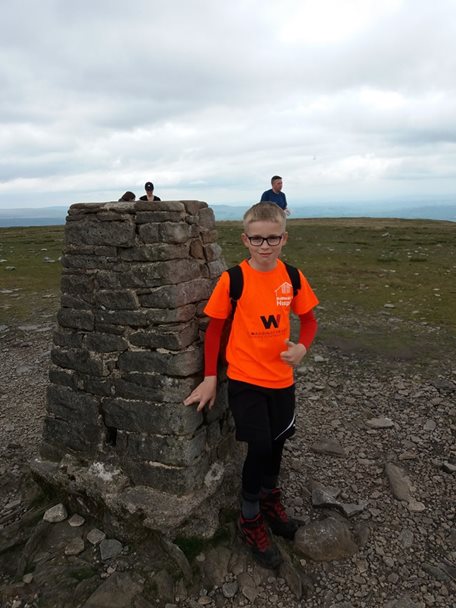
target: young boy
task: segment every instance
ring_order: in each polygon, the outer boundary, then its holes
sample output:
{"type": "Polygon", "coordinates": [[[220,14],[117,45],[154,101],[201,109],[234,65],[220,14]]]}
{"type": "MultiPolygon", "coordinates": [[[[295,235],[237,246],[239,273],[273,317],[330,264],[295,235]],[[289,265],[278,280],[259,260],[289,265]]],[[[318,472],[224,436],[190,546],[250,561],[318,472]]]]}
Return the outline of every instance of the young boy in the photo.
{"type": "MultiPolygon", "coordinates": [[[[254,557],[265,567],[276,568],[281,562],[280,554],[266,527],[266,521],[273,533],[292,539],[297,529],[296,523],[288,517],[281,501],[281,490],[277,487],[284,443],[295,431],[295,398],[293,370],[303,359],[316,333],[317,324],[312,310],[319,302],[300,270],[299,273],[301,286],[295,297],[288,271],[279,256],[287,240],[285,212],[276,203],[262,202],[251,207],[244,215],[242,241],[251,256],[242,262],[243,288],[236,307],[226,351],[228,384],[228,399],[235,423],[237,440],[247,442],[248,448],[242,472],[242,506],[238,526],[243,539],[251,548],[254,557]],[[290,310],[300,317],[300,334],[297,344],[290,341],[290,310]]],[[[223,325],[230,315],[232,306],[229,292],[230,276],[224,271],[204,310],[210,319],[205,336],[205,378],[184,401],[185,405],[198,404],[197,410],[202,411],[206,405],[211,408],[215,401],[217,381],[217,361],[223,325]]]]}

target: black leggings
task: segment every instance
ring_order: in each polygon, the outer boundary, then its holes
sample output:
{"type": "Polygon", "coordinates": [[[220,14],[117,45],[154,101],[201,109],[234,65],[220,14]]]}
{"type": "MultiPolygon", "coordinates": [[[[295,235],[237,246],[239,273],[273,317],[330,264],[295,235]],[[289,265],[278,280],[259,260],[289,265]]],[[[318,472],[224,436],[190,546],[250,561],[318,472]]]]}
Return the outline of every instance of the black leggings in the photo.
{"type": "Polygon", "coordinates": [[[261,487],[272,489],[276,487],[281,465],[283,449],[285,441],[272,441],[272,443],[248,441],[248,452],[243,466],[242,477],[242,493],[244,497],[249,500],[253,500],[259,496],[261,487]]]}

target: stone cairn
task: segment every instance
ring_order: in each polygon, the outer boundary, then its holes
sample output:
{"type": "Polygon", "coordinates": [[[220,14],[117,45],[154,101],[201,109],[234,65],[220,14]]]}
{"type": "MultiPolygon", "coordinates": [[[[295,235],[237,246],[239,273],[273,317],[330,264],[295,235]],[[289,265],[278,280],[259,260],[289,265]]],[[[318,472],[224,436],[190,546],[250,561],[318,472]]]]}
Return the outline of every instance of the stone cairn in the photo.
{"type": "Polygon", "coordinates": [[[233,430],[222,389],[213,410],[197,413],[196,408],[183,406],[182,401],[201,379],[203,359],[204,306],[216,280],[225,267],[217,237],[213,212],[206,203],[195,201],[167,201],[151,204],[147,202],[115,203],[81,203],[70,206],[65,229],[65,248],[62,260],[61,303],[51,356],[50,381],[40,458],[35,461],[32,469],[40,480],[64,493],[68,503],[75,502],[79,511],[102,516],[106,525],[119,528],[132,523],[163,532],[211,535],[217,527],[217,507],[227,490],[230,466],[233,462],[233,430]]]}

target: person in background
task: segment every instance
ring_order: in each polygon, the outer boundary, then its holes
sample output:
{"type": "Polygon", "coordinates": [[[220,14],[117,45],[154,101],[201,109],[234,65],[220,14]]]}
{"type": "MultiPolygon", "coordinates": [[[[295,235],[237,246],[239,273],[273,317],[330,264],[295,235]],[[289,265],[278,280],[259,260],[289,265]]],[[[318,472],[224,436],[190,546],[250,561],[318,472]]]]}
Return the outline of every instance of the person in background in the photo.
{"type": "Polygon", "coordinates": [[[275,175],[271,179],[272,188],[264,192],[261,197],[260,202],[272,202],[278,205],[287,215],[291,214],[287,206],[287,202],[285,194],[282,191],[283,185],[283,181],[281,176],[275,175]]]}
{"type": "Polygon", "coordinates": [[[130,191],[126,191],[122,196],[122,197],[118,199],[118,202],[126,202],[135,201],[136,199],[136,197],[134,193],[130,191]]]}
{"type": "Polygon", "coordinates": [[[162,200],[158,197],[154,195],[154,186],[152,182],[149,181],[145,183],[145,188],[146,194],[140,197],[139,201],[160,201],[162,200]]]}
{"type": "MultiPolygon", "coordinates": [[[[234,312],[226,351],[228,386],[228,402],[235,421],[236,439],[247,443],[247,453],[242,472],[241,512],[237,523],[241,537],[250,548],[254,558],[265,567],[275,568],[283,561],[279,551],[268,531],[293,540],[298,524],[288,516],[282,503],[278,481],[285,441],[295,433],[295,388],[293,371],[305,356],[317,331],[317,322],[313,313],[318,300],[302,272],[292,269],[299,275],[300,287],[294,292],[288,270],[279,257],[288,237],[285,212],[273,203],[260,201],[244,214],[242,241],[250,256],[240,264],[243,278],[243,288],[234,312]],[[296,344],[290,340],[290,312],[296,313],[300,321],[300,334],[296,344]]],[[[204,345],[204,379],[183,402],[187,407],[195,403],[200,413],[207,406],[211,408],[215,403],[217,384],[217,363],[223,328],[232,311],[232,302],[230,298],[230,275],[226,270],[221,276],[204,310],[209,319],[204,345]]]]}

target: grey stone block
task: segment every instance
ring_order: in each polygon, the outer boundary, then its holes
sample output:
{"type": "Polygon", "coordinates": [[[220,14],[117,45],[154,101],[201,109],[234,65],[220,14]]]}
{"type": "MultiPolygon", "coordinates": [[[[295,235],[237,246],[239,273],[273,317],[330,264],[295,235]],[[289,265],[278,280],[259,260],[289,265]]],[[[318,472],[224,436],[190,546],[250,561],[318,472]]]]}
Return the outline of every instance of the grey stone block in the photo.
{"type": "Polygon", "coordinates": [[[188,305],[182,306],[175,309],[170,308],[160,309],[155,308],[153,309],[145,309],[150,325],[149,329],[156,325],[165,324],[186,323],[194,319],[196,311],[196,307],[193,303],[188,305]]]}
{"type": "Polygon", "coordinates": [[[84,454],[84,456],[91,456],[96,454],[102,439],[101,427],[86,425],[82,423],[74,424],[72,421],[69,425],[66,421],[47,416],[44,421],[43,436],[43,441],[51,446],[56,446],[66,452],[70,450],[75,452],[84,454]]]}
{"type": "Polygon", "coordinates": [[[155,243],[152,245],[141,245],[134,248],[125,249],[119,251],[119,259],[126,261],[134,261],[138,262],[147,261],[153,262],[158,261],[176,260],[186,258],[189,256],[189,249],[188,244],[177,244],[155,243]]]}
{"type": "Polygon", "coordinates": [[[125,335],[128,329],[121,325],[117,325],[109,323],[105,323],[98,321],[100,320],[95,319],[95,331],[102,333],[111,334],[120,336],[125,335]]]}
{"type": "Polygon", "coordinates": [[[84,348],[89,351],[98,352],[122,352],[128,349],[128,343],[126,339],[120,336],[107,333],[92,332],[85,337],[84,344],[84,348]]]}
{"type": "Polygon", "coordinates": [[[185,222],[176,223],[170,222],[164,222],[159,224],[159,232],[160,240],[171,243],[186,243],[190,236],[190,226],[185,222]]]}
{"type": "Polygon", "coordinates": [[[141,310],[129,311],[119,310],[121,311],[107,310],[109,311],[98,310],[95,314],[95,325],[103,324],[116,325],[135,327],[147,327],[150,323],[150,317],[147,313],[147,311],[141,310]]]}
{"type": "Polygon", "coordinates": [[[134,483],[140,485],[148,485],[160,490],[177,495],[184,495],[194,491],[202,486],[204,482],[204,478],[209,468],[209,462],[207,456],[203,456],[194,464],[190,466],[178,467],[169,465],[165,465],[157,462],[148,462],[126,461],[124,464],[124,469],[134,483]]]}
{"type": "Polygon", "coordinates": [[[191,346],[186,350],[175,353],[169,352],[149,352],[143,351],[122,353],[119,357],[119,368],[124,371],[128,372],[132,371],[149,372],[154,371],[160,374],[164,374],[172,376],[185,377],[196,374],[202,370],[203,356],[202,346],[191,346]]]}
{"type": "Polygon", "coordinates": [[[64,272],[62,275],[61,280],[61,292],[70,295],[80,298],[88,302],[93,302],[94,282],[94,274],[85,274],[64,272]]]}
{"type": "Polygon", "coordinates": [[[209,276],[212,278],[216,278],[220,276],[225,269],[226,271],[226,265],[224,261],[222,260],[216,260],[211,262],[210,261],[207,265],[209,270],[209,276]]]}
{"type": "Polygon", "coordinates": [[[163,348],[171,350],[180,350],[185,348],[194,342],[199,338],[198,327],[197,321],[193,319],[187,323],[182,323],[174,325],[159,325],[151,330],[141,330],[133,333],[128,336],[130,344],[138,347],[159,348],[163,348]]]}
{"type": "Polygon", "coordinates": [[[85,270],[108,269],[112,268],[114,262],[112,258],[99,257],[92,255],[82,255],[70,254],[72,255],[65,254],[61,261],[64,268],[75,270],[85,270]]]}
{"type": "Polygon", "coordinates": [[[112,396],[114,393],[114,386],[112,380],[94,377],[71,370],[65,370],[53,366],[49,373],[50,380],[52,384],[68,387],[75,391],[79,392],[83,391],[91,395],[104,396],[112,396]]]}
{"type": "Polygon", "coordinates": [[[127,212],[120,212],[120,209],[115,210],[113,209],[108,210],[106,209],[101,211],[101,212],[97,214],[97,220],[101,222],[131,222],[131,214],[127,212]]]}
{"type": "Polygon", "coordinates": [[[91,425],[97,424],[99,419],[99,413],[100,399],[84,392],[78,392],[68,387],[51,384],[48,386],[47,397],[48,410],[57,418],[72,422],[82,420],[84,424],[91,425]]]}
{"type": "Polygon", "coordinates": [[[200,265],[195,260],[189,259],[182,259],[177,263],[174,261],[165,261],[160,263],[138,264],[131,264],[127,266],[116,266],[123,273],[120,277],[120,282],[123,287],[140,288],[146,288],[160,286],[164,284],[177,284],[201,277],[200,265]]]}
{"type": "Polygon", "coordinates": [[[61,307],[64,309],[87,310],[92,310],[92,303],[88,302],[83,299],[70,295],[63,293],[60,300],[61,307]]]}
{"type": "Polygon", "coordinates": [[[51,352],[51,359],[54,364],[60,367],[75,370],[95,376],[106,376],[109,374],[109,370],[104,360],[97,356],[82,349],[70,349],[54,348],[51,352]]]}
{"type": "Polygon", "coordinates": [[[56,385],[65,386],[70,388],[74,390],[80,390],[83,386],[78,384],[78,377],[74,370],[64,370],[59,367],[53,366],[51,365],[49,372],[49,378],[51,383],[56,385]]]}
{"type": "Polygon", "coordinates": [[[96,304],[110,310],[134,310],[139,308],[139,303],[138,298],[135,292],[131,290],[100,290],[95,293],[94,300],[96,304]]]}
{"type": "Polygon", "coordinates": [[[116,247],[102,246],[67,243],[64,247],[65,254],[81,254],[93,256],[97,256],[114,259],[117,255],[117,251],[116,247]]]}
{"type": "Polygon", "coordinates": [[[112,258],[117,256],[117,248],[112,246],[95,246],[94,245],[93,250],[94,255],[102,257],[112,257],[112,258]]]}
{"type": "Polygon", "coordinates": [[[182,201],[188,214],[192,215],[196,215],[201,209],[204,209],[208,207],[208,203],[201,201],[190,200],[186,201],[182,201]]]}
{"type": "Polygon", "coordinates": [[[120,431],[117,435],[116,448],[123,458],[129,458],[134,460],[157,461],[164,464],[168,464],[178,466],[190,465],[201,456],[205,449],[206,435],[205,429],[201,429],[195,436],[153,435],[142,433],[133,433],[124,431],[120,431]]]}
{"type": "Polygon", "coordinates": [[[151,209],[151,203],[147,201],[136,201],[135,204],[135,212],[148,211],[154,211],[152,212],[160,211],[185,211],[185,207],[182,201],[155,201],[153,204],[153,209],[151,209]]]}
{"type": "Polygon", "coordinates": [[[204,251],[204,247],[202,243],[199,239],[196,239],[191,241],[190,248],[190,253],[191,257],[202,260],[206,259],[205,258],[204,251]]]}
{"type": "Polygon", "coordinates": [[[202,423],[203,419],[202,414],[197,412],[195,407],[187,407],[181,403],[162,403],[151,400],[147,402],[138,400],[117,398],[107,398],[103,400],[102,406],[106,425],[121,430],[159,434],[169,434],[173,433],[180,434],[194,433],[202,423]]]}
{"type": "Polygon", "coordinates": [[[206,244],[208,243],[212,243],[217,241],[218,234],[216,230],[217,229],[214,229],[210,230],[202,231],[201,236],[202,241],[206,244]]]}
{"type": "Polygon", "coordinates": [[[220,259],[222,254],[222,250],[219,244],[217,243],[209,243],[204,246],[204,250],[205,258],[209,261],[216,261],[220,259]]]}
{"type": "Polygon", "coordinates": [[[139,296],[139,300],[142,306],[162,308],[174,308],[199,301],[208,299],[211,292],[211,285],[209,279],[198,278],[191,281],[183,282],[178,285],[167,285],[153,289],[150,293],[139,296]]]}
{"type": "Polygon", "coordinates": [[[104,290],[115,290],[121,288],[120,273],[110,270],[99,270],[95,275],[95,284],[97,289],[104,290]]]}
{"type": "Polygon", "coordinates": [[[94,316],[92,311],[86,310],[80,310],[61,308],[57,316],[58,321],[61,326],[76,329],[88,330],[89,331],[93,330],[94,324],[94,316]]]}
{"type": "Polygon", "coordinates": [[[160,241],[159,223],[149,223],[140,225],[138,230],[139,238],[142,243],[156,243],[160,241]]]}
{"type": "Polygon", "coordinates": [[[89,393],[96,395],[103,396],[112,396],[114,392],[114,387],[113,382],[109,379],[103,379],[85,375],[80,377],[83,384],[83,389],[89,393]]]}
{"type": "Polygon", "coordinates": [[[81,348],[83,341],[84,333],[77,332],[62,328],[55,329],[53,336],[53,341],[55,345],[60,346],[66,348],[81,348]]]}
{"type": "Polygon", "coordinates": [[[176,211],[170,210],[164,211],[143,211],[136,214],[136,223],[141,224],[151,222],[157,222],[159,223],[167,221],[168,222],[179,222],[185,219],[185,211],[183,210],[176,211]]]}
{"type": "Polygon", "coordinates": [[[215,218],[214,213],[212,208],[206,207],[208,208],[203,208],[199,210],[198,215],[199,220],[198,225],[202,228],[211,229],[211,230],[215,228],[215,218]]]}
{"type": "Polygon", "coordinates": [[[68,216],[73,216],[80,221],[83,215],[91,215],[102,211],[107,203],[96,202],[96,203],[88,203],[73,203],[70,207],[68,211],[68,216]]]}
{"type": "Polygon", "coordinates": [[[65,243],[70,243],[79,245],[84,244],[90,245],[125,246],[132,246],[135,241],[135,224],[131,221],[101,221],[97,218],[87,218],[79,222],[73,222],[66,227],[65,234],[65,243]]]}
{"type": "Polygon", "coordinates": [[[118,397],[137,399],[147,401],[152,398],[157,401],[169,402],[171,403],[182,402],[188,395],[194,387],[194,380],[191,378],[174,378],[160,375],[135,373],[131,373],[122,378],[115,380],[115,393],[118,397]]]}

